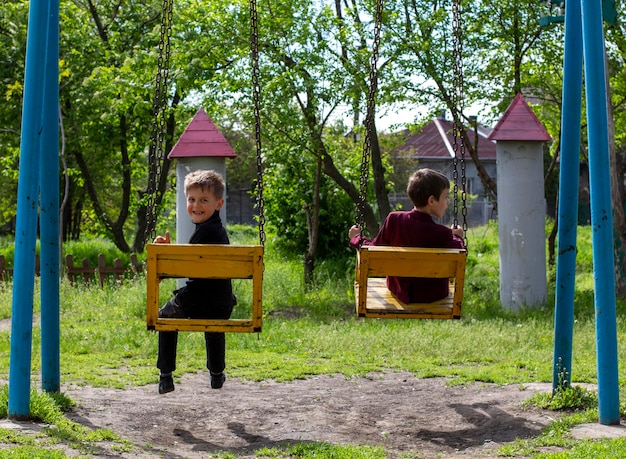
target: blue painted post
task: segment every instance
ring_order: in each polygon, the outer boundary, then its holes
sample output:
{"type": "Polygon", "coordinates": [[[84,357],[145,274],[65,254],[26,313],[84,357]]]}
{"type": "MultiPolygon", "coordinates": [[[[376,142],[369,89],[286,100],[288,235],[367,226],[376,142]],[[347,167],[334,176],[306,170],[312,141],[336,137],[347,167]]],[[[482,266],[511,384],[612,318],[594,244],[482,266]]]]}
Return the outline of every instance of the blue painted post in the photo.
{"type": "Polygon", "coordinates": [[[8,417],[17,419],[28,418],[30,403],[30,379],[32,348],[32,324],[35,266],[38,199],[38,163],[42,117],[41,102],[43,95],[43,86],[40,78],[45,72],[44,61],[46,47],[48,2],[44,0],[32,0],[30,4],[26,53],[23,109],[21,134],[16,226],[12,313],[8,408],[8,417]]]}
{"type": "Polygon", "coordinates": [[[580,161],[581,112],[583,63],[581,9],[579,1],[568,1],[565,6],[565,27],[563,77],[563,97],[560,160],[560,180],[558,210],[558,247],[555,301],[555,332],[553,374],[552,383],[553,389],[569,387],[571,382],[574,315],[575,270],[576,266],[578,210],[578,185],[580,161]]]}
{"type": "Polygon", "coordinates": [[[616,301],[614,279],[613,223],[611,202],[607,99],[604,38],[603,30],[601,0],[581,0],[586,91],[589,153],[592,237],[594,270],[597,354],[599,398],[599,422],[604,425],[619,424],[619,398],[616,317],[616,301]]]}
{"type": "Polygon", "coordinates": [[[41,308],[41,339],[42,389],[49,392],[60,392],[60,362],[59,275],[60,258],[59,245],[59,86],[58,82],[59,30],[59,1],[50,1],[50,10],[48,16],[48,34],[43,111],[43,127],[40,168],[40,212],[41,308]]]}

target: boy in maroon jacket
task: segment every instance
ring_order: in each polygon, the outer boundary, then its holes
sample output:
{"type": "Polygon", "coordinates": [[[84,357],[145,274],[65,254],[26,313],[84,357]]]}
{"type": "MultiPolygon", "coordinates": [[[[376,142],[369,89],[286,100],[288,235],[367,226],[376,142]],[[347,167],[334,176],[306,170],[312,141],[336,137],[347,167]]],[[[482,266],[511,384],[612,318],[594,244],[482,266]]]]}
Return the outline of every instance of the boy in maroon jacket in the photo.
{"type": "MultiPolygon", "coordinates": [[[[363,236],[361,227],[354,225],[349,229],[350,245],[357,248],[363,245],[438,248],[464,248],[463,238],[464,232],[460,226],[449,228],[434,222],[432,216],[442,218],[449,204],[450,182],[445,175],[432,169],[424,168],[413,173],[408,182],[407,193],[415,207],[410,211],[391,212],[387,217],[377,236],[373,240],[363,236]]],[[[387,288],[403,303],[428,303],[447,297],[449,293],[447,279],[413,278],[387,276],[387,288]]]]}

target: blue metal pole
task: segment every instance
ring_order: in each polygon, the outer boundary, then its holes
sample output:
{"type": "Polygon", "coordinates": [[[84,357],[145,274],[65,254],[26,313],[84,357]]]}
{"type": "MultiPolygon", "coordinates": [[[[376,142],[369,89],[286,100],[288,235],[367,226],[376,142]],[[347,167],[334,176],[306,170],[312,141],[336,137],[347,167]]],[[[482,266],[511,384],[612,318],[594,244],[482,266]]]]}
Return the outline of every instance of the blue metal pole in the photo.
{"type": "Polygon", "coordinates": [[[612,206],[611,202],[607,96],[604,41],[601,0],[581,0],[586,91],[589,152],[592,236],[594,271],[597,356],[599,399],[599,423],[606,425],[619,424],[619,394],[616,323],[616,307],[614,261],[612,206]]]}
{"type": "Polygon", "coordinates": [[[59,250],[59,85],[58,81],[59,33],[59,0],[52,0],[49,5],[48,24],[48,34],[43,111],[43,129],[40,168],[40,214],[41,304],[41,349],[42,371],[42,389],[49,392],[60,392],[60,357],[59,274],[60,259],[59,250]]]}
{"type": "Polygon", "coordinates": [[[552,383],[553,389],[569,387],[571,382],[573,330],[574,324],[574,299],[577,244],[578,204],[578,183],[580,163],[580,148],[583,62],[582,40],[581,10],[579,1],[570,1],[565,4],[565,27],[563,77],[563,99],[561,127],[560,168],[560,181],[558,207],[558,247],[555,301],[555,328],[553,374],[552,383]]]}
{"type": "Polygon", "coordinates": [[[43,93],[41,77],[44,72],[44,59],[46,46],[48,2],[44,0],[32,0],[30,4],[26,53],[23,109],[22,118],[17,206],[12,313],[9,383],[8,416],[17,419],[28,418],[30,403],[30,379],[32,347],[32,326],[38,199],[38,162],[42,116],[41,104],[43,93]]]}

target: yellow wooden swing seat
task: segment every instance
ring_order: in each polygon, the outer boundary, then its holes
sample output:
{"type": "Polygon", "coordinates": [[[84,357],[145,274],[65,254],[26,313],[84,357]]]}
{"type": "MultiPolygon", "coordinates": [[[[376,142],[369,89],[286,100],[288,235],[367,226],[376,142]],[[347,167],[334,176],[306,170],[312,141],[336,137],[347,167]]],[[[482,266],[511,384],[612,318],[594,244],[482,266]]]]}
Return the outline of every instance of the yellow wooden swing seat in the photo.
{"type": "Polygon", "coordinates": [[[262,324],[262,289],[263,267],[263,246],[172,244],[148,244],[147,249],[147,326],[148,330],[165,331],[239,332],[261,332],[262,324]],[[201,278],[252,279],[252,317],[248,319],[230,319],[224,320],[165,318],[158,318],[159,300],[159,283],[162,278],[201,278]]]}
{"type": "Polygon", "coordinates": [[[460,319],[461,313],[467,251],[463,249],[438,249],[379,246],[365,246],[357,251],[355,290],[356,309],[358,317],[384,318],[449,319],[460,319]],[[416,303],[406,304],[397,299],[386,287],[385,276],[436,278],[450,278],[450,295],[444,299],[430,303],[416,303]]]}

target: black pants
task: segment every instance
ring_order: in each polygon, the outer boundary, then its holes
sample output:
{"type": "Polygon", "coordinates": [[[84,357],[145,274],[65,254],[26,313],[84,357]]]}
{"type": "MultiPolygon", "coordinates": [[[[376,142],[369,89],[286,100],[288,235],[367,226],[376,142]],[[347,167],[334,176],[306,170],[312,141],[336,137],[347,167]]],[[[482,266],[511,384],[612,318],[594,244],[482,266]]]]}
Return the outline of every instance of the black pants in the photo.
{"type": "MultiPolygon", "coordinates": [[[[163,373],[169,373],[175,371],[176,367],[177,348],[178,332],[174,331],[159,332],[157,368],[163,373]]],[[[214,373],[219,373],[225,370],[225,333],[221,332],[205,332],[206,361],[206,365],[209,370],[214,373]]],[[[198,313],[196,309],[188,316],[192,318],[217,319],[228,319],[232,312],[233,306],[218,307],[214,306],[208,312],[198,313]]]]}
{"type": "MultiPolygon", "coordinates": [[[[225,370],[225,333],[219,332],[204,332],[207,361],[206,365],[209,370],[214,373],[219,373],[225,370]]],[[[170,332],[159,332],[157,368],[163,373],[168,373],[173,372],[176,368],[176,361],[178,332],[172,331],[170,332]]]]}

